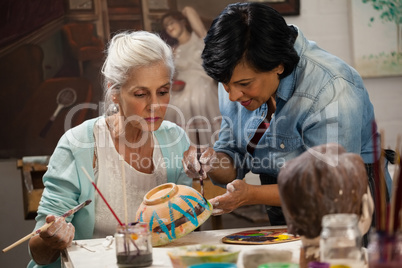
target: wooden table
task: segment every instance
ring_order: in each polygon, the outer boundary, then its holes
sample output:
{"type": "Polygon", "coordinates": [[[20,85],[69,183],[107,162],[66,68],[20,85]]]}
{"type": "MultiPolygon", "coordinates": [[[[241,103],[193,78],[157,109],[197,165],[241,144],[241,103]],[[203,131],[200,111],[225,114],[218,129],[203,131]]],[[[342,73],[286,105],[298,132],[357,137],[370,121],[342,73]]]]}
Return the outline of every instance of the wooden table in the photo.
{"type": "MultiPolygon", "coordinates": [[[[62,255],[62,267],[69,268],[89,268],[93,267],[100,268],[114,268],[118,267],[116,263],[116,257],[114,243],[111,243],[110,247],[106,248],[103,244],[107,238],[97,239],[83,240],[75,241],[80,245],[74,245],[68,248],[62,255]],[[84,245],[87,249],[79,246],[84,245]]],[[[221,239],[225,236],[240,231],[256,229],[268,229],[274,227],[257,227],[253,228],[228,229],[208,231],[199,231],[193,232],[164,246],[153,248],[153,263],[151,267],[173,267],[167,254],[168,251],[175,247],[198,244],[208,244],[223,245],[221,239]]],[[[224,244],[237,249],[241,250],[237,264],[238,268],[243,268],[242,259],[242,255],[245,251],[256,248],[266,248],[282,250],[289,250],[293,253],[292,258],[292,262],[299,263],[299,259],[301,240],[296,241],[266,245],[246,245],[224,244]]],[[[275,226],[275,228],[282,227],[287,226],[275,226]]]]}

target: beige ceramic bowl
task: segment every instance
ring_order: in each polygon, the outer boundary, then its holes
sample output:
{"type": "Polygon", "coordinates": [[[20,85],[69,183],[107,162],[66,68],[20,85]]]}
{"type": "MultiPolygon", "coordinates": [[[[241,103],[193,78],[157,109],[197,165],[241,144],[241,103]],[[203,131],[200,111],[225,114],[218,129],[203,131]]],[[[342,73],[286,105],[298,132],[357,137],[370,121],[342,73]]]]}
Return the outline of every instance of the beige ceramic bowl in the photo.
{"type": "Polygon", "coordinates": [[[237,263],[238,257],[240,251],[232,248],[228,246],[216,245],[190,245],[192,246],[177,247],[172,250],[168,251],[167,253],[171,260],[172,264],[174,268],[185,268],[193,265],[205,263],[237,263]]]}
{"type": "Polygon", "coordinates": [[[136,215],[136,219],[141,222],[147,222],[152,236],[152,246],[158,246],[168,244],[174,240],[184,236],[194,230],[206,221],[210,216],[212,212],[212,206],[196,189],[182,185],[177,185],[173,183],[167,183],[156,187],[148,192],[145,196],[143,201],[138,210],[136,215]]]}

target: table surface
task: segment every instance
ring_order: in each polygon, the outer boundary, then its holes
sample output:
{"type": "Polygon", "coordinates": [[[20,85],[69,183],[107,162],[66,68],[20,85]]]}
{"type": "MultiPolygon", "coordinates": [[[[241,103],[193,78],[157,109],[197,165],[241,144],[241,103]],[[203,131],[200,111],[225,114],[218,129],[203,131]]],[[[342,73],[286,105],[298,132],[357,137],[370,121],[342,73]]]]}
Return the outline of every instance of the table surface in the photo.
{"type": "MultiPolygon", "coordinates": [[[[288,250],[292,252],[292,262],[299,263],[299,258],[301,242],[300,240],[290,242],[286,242],[274,244],[260,245],[249,245],[227,244],[222,243],[221,239],[225,236],[234,233],[247,230],[259,229],[286,228],[286,226],[276,226],[272,227],[263,227],[228,229],[205,231],[196,231],[189,234],[166,245],[153,248],[153,263],[151,267],[173,267],[166,252],[175,247],[199,244],[226,245],[235,249],[241,249],[237,264],[238,268],[243,268],[242,259],[242,254],[246,251],[258,248],[281,250],[288,250]]],[[[102,268],[113,268],[118,267],[116,263],[116,257],[114,243],[111,243],[109,247],[104,247],[107,242],[105,237],[100,239],[78,240],[76,245],[75,243],[62,253],[62,267],[69,268],[89,268],[93,267],[102,268]]]]}

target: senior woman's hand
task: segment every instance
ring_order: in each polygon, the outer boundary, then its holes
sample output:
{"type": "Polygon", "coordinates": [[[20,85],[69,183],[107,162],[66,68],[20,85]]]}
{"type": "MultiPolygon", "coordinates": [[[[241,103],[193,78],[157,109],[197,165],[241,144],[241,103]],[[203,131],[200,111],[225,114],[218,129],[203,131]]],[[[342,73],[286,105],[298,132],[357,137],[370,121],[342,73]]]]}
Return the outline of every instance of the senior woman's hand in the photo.
{"type": "Polygon", "coordinates": [[[227,192],[224,194],[216,197],[209,200],[213,207],[212,215],[216,216],[219,215],[232,212],[232,211],[241,206],[246,204],[248,199],[248,195],[250,194],[250,185],[242,180],[235,180],[226,186],[227,192]]]}
{"type": "Polygon", "coordinates": [[[67,223],[64,217],[56,217],[52,215],[48,215],[46,218],[46,223],[54,222],[47,230],[42,232],[39,234],[42,239],[47,246],[53,249],[62,250],[66,248],[71,245],[74,238],[75,231],[75,227],[71,223],[67,223]]]}
{"type": "Polygon", "coordinates": [[[33,259],[37,264],[42,265],[46,265],[55,262],[59,258],[61,250],[63,250],[72,244],[72,239],[73,241],[75,231],[75,227],[71,223],[67,223],[63,217],[57,217],[49,214],[46,218],[46,223],[54,222],[46,231],[42,231],[39,235],[32,237],[29,242],[30,251],[33,259]]]}
{"type": "Polygon", "coordinates": [[[214,167],[212,166],[218,162],[217,157],[215,152],[211,147],[206,147],[200,148],[201,154],[199,161],[197,155],[197,147],[191,145],[188,150],[183,153],[183,159],[182,161],[184,170],[188,177],[193,178],[205,177],[207,172],[208,172],[214,167]],[[199,172],[202,168],[202,174],[199,172]]]}

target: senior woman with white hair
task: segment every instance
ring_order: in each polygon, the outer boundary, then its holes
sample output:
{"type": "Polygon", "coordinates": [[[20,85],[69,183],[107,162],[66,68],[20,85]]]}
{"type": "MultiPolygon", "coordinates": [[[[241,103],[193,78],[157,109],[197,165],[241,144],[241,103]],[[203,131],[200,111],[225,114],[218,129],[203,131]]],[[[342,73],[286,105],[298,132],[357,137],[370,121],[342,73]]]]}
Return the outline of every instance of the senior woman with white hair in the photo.
{"type": "Polygon", "coordinates": [[[86,170],[116,214],[123,218],[123,167],[126,178],[127,205],[129,205],[128,218],[129,223],[135,221],[135,214],[146,193],[157,185],[169,182],[191,186],[192,181],[183,171],[181,159],[183,152],[189,148],[188,138],[182,129],[173,123],[163,120],[169,103],[174,66],[171,49],[157,35],[143,31],[120,33],[114,36],[109,45],[105,62],[102,70],[105,88],[105,115],[86,121],[82,124],[67,131],[60,140],[52,156],[46,173],[43,180],[45,186],[38,210],[36,229],[47,223],[55,221],[47,230],[30,239],[29,247],[32,260],[27,267],[60,267],[60,251],[68,247],[74,239],[86,239],[114,234],[117,224],[104,202],[95,194],[95,190],[82,168],[86,170]],[[95,201],[66,219],[54,215],[60,215],[88,199],[95,201]]]}

